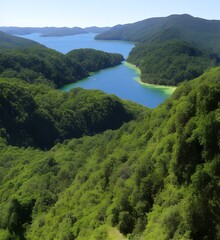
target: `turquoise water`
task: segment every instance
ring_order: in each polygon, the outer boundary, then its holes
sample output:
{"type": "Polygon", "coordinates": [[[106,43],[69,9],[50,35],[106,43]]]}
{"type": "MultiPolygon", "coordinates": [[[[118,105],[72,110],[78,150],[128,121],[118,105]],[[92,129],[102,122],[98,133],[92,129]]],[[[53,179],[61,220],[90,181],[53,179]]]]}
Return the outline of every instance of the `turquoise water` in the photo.
{"type": "Polygon", "coordinates": [[[162,102],[170,95],[166,93],[166,89],[161,88],[161,89],[154,88],[150,88],[141,84],[134,80],[134,78],[138,77],[138,73],[132,69],[123,64],[112,68],[102,70],[95,74],[85,79],[73,84],[66,85],[62,90],[67,91],[71,90],[74,87],[81,87],[87,89],[99,89],[107,93],[117,95],[118,97],[136,102],[148,107],[153,108],[160,104],[162,102]]]}
{"type": "MultiPolygon", "coordinates": [[[[135,71],[135,69],[129,67],[124,63],[118,66],[100,71],[91,76],[76,83],[70,84],[60,89],[64,91],[69,91],[73,88],[80,87],[87,89],[98,89],[110,94],[114,94],[119,97],[123,99],[130,100],[151,108],[155,108],[157,106],[161,103],[171,95],[171,91],[168,91],[169,89],[161,87],[162,88],[154,87],[142,84],[135,80],[140,77],[138,71],[135,71]]],[[[83,48],[93,48],[98,50],[102,50],[108,52],[112,52],[121,53],[126,59],[135,44],[129,42],[115,41],[102,41],[94,39],[95,35],[96,34],[91,33],[85,34],[72,36],[58,37],[41,37],[37,34],[33,34],[22,36],[34,40],[47,46],[63,53],[66,53],[74,49],[83,48]]]]}

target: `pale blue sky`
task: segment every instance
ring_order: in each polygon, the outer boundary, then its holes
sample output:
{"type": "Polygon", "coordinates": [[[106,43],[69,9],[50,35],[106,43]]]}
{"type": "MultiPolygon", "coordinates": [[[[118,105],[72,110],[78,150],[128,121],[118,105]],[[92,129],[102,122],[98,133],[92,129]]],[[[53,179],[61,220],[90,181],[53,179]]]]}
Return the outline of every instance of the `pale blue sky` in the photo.
{"type": "Polygon", "coordinates": [[[113,26],[117,24],[121,24],[130,23],[145,19],[152,17],[156,17],[167,16],[173,14],[180,14],[187,13],[197,17],[209,19],[216,19],[220,20],[220,0],[110,0],[106,1],[102,0],[0,0],[0,7],[1,11],[0,22],[0,26],[32,26],[36,27],[51,26],[65,26],[72,27],[77,26],[81,27],[96,26],[113,26]]]}

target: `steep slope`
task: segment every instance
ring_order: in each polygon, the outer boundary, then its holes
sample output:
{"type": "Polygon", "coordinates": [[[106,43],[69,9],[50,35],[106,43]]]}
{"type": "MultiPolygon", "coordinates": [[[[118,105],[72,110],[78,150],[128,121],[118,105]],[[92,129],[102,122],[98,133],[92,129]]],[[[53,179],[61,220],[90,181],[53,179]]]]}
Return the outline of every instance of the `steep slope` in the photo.
{"type": "Polygon", "coordinates": [[[144,43],[140,44],[132,50],[127,60],[129,62],[134,64],[141,69],[141,78],[142,82],[154,84],[169,85],[177,85],[181,82],[185,80],[191,80],[199,76],[206,70],[219,64],[220,62],[220,57],[215,54],[205,51],[199,48],[194,44],[177,39],[171,40],[166,39],[165,35],[161,35],[164,40],[156,41],[152,43],[144,43]]]}
{"type": "Polygon", "coordinates": [[[28,49],[8,49],[0,50],[0,76],[6,78],[19,78],[31,83],[40,82],[47,82],[59,88],[66,84],[74,82],[83,78],[89,75],[88,71],[80,66],[81,65],[69,58],[65,57],[65,55],[54,50],[45,47],[39,46],[41,47],[32,47],[28,49]]]}
{"type": "Polygon", "coordinates": [[[142,73],[141,81],[148,83],[170,85],[176,85],[185,80],[191,80],[200,75],[210,67],[217,66],[220,62],[220,21],[213,20],[213,21],[193,17],[189,15],[173,15],[163,18],[152,18],[132,24],[117,26],[104,33],[100,34],[95,38],[100,39],[113,39],[134,41],[138,43],[129,55],[128,61],[133,64],[139,67],[142,73]]]}
{"type": "Polygon", "coordinates": [[[220,98],[220,68],[216,68],[194,80],[180,85],[171,98],[154,110],[147,110],[136,120],[125,124],[118,130],[110,130],[98,135],[71,140],[55,146],[49,151],[41,151],[28,148],[26,149],[8,146],[1,140],[0,168],[1,172],[0,179],[1,183],[0,188],[0,233],[1,239],[26,239],[30,240],[57,239],[111,239],[112,226],[131,239],[155,239],[162,240],[169,239],[218,240],[220,236],[219,186],[220,182],[219,172],[220,166],[220,114],[219,110],[220,98]]]}
{"type": "Polygon", "coordinates": [[[63,86],[66,84],[75,82],[90,75],[89,72],[93,71],[97,71],[101,69],[120,64],[123,60],[123,56],[119,54],[106,53],[102,51],[92,50],[89,51],[89,58],[82,63],[75,55],[82,55],[86,51],[82,49],[70,51],[70,53],[65,55],[54,50],[42,46],[25,49],[0,49],[0,77],[9,78],[19,78],[31,83],[42,82],[47,82],[54,85],[58,88],[63,86]]]}
{"type": "Polygon", "coordinates": [[[220,21],[216,20],[209,20],[198,18],[196,18],[186,14],[182,15],[173,15],[166,17],[156,18],[152,18],[148,19],[138,22],[132,24],[120,25],[114,27],[108,31],[101,34],[96,37],[98,39],[105,39],[124,40],[138,42],[143,42],[149,40],[156,34],[167,29],[172,29],[179,33],[181,38],[186,41],[192,41],[197,43],[204,47],[208,47],[213,50],[220,53],[220,21]]]}
{"type": "Polygon", "coordinates": [[[34,41],[18,37],[9,35],[9,34],[2,32],[0,32],[0,48],[26,48],[34,46],[39,46],[40,44],[34,41]]]}
{"type": "Polygon", "coordinates": [[[125,107],[123,103],[117,97],[103,94],[101,91],[88,91],[81,89],[75,89],[68,93],[55,90],[43,85],[31,85],[16,79],[0,79],[0,127],[2,135],[6,138],[9,144],[21,146],[33,146],[43,148],[49,148],[57,142],[61,142],[66,139],[74,138],[78,138],[84,135],[93,135],[108,129],[117,129],[125,122],[129,121],[135,117],[133,111],[129,111],[130,107],[125,107]]]}

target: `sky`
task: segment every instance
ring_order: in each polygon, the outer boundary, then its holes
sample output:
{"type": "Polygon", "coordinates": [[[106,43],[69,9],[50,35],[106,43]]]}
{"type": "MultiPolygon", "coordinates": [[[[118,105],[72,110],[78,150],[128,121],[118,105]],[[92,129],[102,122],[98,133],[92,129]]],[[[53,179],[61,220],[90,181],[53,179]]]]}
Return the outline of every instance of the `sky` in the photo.
{"type": "Polygon", "coordinates": [[[131,23],[153,17],[164,17],[173,14],[189,14],[195,17],[199,17],[207,19],[215,19],[220,20],[220,0],[0,0],[0,7],[1,11],[0,22],[0,26],[38,27],[50,26],[63,27],[63,26],[72,27],[76,26],[81,27],[97,26],[102,27],[107,26],[111,27],[118,24],[122,24],[131,23]]]}

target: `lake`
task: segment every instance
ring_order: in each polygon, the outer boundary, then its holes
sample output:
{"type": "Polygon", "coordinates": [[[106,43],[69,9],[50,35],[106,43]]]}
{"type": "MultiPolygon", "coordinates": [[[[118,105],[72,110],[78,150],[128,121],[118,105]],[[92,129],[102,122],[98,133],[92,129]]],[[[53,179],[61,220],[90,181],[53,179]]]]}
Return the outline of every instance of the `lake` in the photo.
{"type": "MultiPolygon", "coordinates": [[[[118,66],[100,71],[89,77],[72,84],[67,85],[60,90],[69,91],[73,88],[80,87],[87,89],[98,89],[110,94],[114,94],[123,99],[130,100],[151,108],[155,108],[172,94],[174,88],[144,84],[140,83],[140,71],[132,65],[125,62],[118,66]]],[[[94,38],[96,34],[92,33],[61,37],[41,37],[36,33],[33,34],[21,36],[23,37],[34,40],[50,48],[52,48],[63,53],[66,53],[74,49],[85,48],[91,48],[108,52],[121,53],[126,59],[134,46],[132,42],[95,40],[94,38]]]]}

